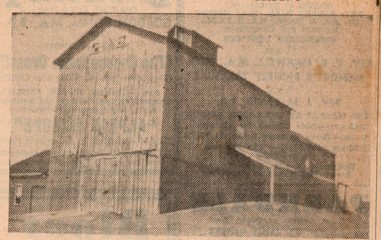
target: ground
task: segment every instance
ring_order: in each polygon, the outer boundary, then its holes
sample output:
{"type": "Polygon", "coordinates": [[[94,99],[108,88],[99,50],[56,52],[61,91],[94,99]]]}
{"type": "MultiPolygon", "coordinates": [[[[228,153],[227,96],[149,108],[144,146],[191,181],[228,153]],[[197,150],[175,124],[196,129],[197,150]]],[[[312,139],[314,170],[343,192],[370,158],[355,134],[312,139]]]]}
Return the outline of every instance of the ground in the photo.
{"type": "Polygon", "coordinates": [[[35,213],[25,215],[11,216],[9,220],[9,232],[16,232],[74,233],[133,234],[168,235],[226,236],[250,236],[267,237],[271,236],[294,237],[357,238],[368,238],[368,221],[366,217],[355,213],[349,214],[338,213],[322,209],[316,209],[288,204],[249,202],[247,203],[237,203],[179,211],[150,217],[131,218],[108,212],[77,212],[73,211],[59,212],[35,213]]]}

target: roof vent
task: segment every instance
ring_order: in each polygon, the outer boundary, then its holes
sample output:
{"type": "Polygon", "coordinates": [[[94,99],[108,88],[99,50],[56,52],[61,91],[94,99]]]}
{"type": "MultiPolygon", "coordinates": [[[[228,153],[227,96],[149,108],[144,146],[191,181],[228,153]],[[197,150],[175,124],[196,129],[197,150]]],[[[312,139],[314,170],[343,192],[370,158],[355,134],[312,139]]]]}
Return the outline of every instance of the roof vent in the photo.
{"type": "Polygon", "coordinates": [[[200,34],[195,31],[189,30],[185,28],[177,26],[174,26],[168,33],[168,37],[176,39],[187,46],[192,48],[201,54],[210,59],[214,61],[217,61],[217,51],[220,46],[207,38],[200,34]]]}

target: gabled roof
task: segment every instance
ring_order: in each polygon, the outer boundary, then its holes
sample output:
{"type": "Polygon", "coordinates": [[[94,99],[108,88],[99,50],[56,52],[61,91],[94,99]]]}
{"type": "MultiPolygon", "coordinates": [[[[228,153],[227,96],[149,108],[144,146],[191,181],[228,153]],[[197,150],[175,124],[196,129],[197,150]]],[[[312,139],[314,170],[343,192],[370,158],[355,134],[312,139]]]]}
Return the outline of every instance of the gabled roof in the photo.
{"type": "Polygon", "coordinates": [[[160,42],[166,42],[166,37],[157,33],[146,30],[127,23],[116,20],[108,17],[104,17],[77,41],[61,54],[58,58],[52,62],[60,67],[62,67],[68,62],[78,53],[86,47],[88,43],[89,43],[95,39],[107,28],[111,26],[118,27],[116,28],[124,29],[130,32],[138,35],[143,36],[152,40],[160,42]]]}
{"type": "MultiPolygon", "coordinates": [[[[99,36],[103,31],[105,29],[111,26],[127,30],[132,33],[142,36],[155,41],[164,43],[168,42],[168,37],[139,27],[107,17],[104,17],[96,24],[86,33],[66,50],[56,59],[52,62],[60,67],[62,67],[67,63],[78,53],[85,48],[88,44],[99,36]]],[[[289,106],[282,102],[253,83],[234,72],[215,62],[211,62],[210,59],[201,54],[194,49],[188,46],[173,38],[169,38],[169,42],[175,43],[183,47],[189,53],[197,56],[204,59],[214,65],[221,68],[225,71],[229,72],[248,85],[253,88],[264,93],[265,94],[276,102],[290,110],[294,110],[289,106]]],[[[209,42],[217,47],[222,47],[217,44],[195,31],[191,30],[175,25],[169,32],[173,30],[177,27],[183,29],[184,31],[188,31],[209,42]]]]}
{"type": "Polygon", "coordinates": [[[14,164],[10,166],[10,175],[16,174],[17,175],[24,174],[28,175],[29,174],[37,174],[37,173],[41,174],[46,173],[49,171],[50,156],[50,150],[45,150],[19,162],[14,164]]]}

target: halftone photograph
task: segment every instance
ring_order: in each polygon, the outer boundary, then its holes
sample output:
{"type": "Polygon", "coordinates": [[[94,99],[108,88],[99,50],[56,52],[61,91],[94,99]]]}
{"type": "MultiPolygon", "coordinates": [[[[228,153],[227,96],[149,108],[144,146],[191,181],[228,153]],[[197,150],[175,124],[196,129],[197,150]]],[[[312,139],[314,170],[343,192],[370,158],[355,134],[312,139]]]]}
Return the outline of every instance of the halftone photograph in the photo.
{"type": "Polygon", "coordinates": [[[376,160],[374,156],[377,88],[374,73],[372,28],[374,19],[372,15],[301,15],[197,14],[13,13],[12,18],[12,57],[11,116],[8,232],[141,235],[167,235],[225,237],[334,238],[369,239],[371,195],[371,168],[376,160]]]}

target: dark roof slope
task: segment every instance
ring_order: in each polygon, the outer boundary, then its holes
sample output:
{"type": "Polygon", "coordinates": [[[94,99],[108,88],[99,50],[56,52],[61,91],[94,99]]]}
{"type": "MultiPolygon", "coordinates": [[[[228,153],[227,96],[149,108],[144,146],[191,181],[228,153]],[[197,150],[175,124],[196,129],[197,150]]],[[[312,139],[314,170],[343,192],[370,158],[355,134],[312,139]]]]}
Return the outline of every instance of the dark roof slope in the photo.
{"type": "MultiPolygon", "coordinates": [[[[211,63],[234,75],[244,82],[246,82],[250,86],[266,94],[270,98],[276,102],[289,109],[289,110],[293,110],[290,106],[280,101],[265,91],[246,79],[221,65],[213,61],[189,47],[179,41],[175,39],[169,39],[165,36],[130,24],[113,19],[109,17],[105,17],[95,25],[77,41],[72,45],[57,58],[57,59],[52,62],[60,67],[62,67],[74,57],[78,53],[85,48],[86,48],[87,44],[91,42],[103,32],[103,30],[110,26],[114,26],[119,28],[128,30],[132,33],[148,38],[155,41],[165,43],[170,42],[175,43],[184,48],[187,52],[196,56],[202,58],[211,63]]],[[[187,31],[189,31],[219,47],[222,47],[217,44],[193,30],[189,30],[183,27],[179,27],[187,31]]],[[[174,26],[170,31],[175,28],[180,26],[174,26]]]]}
{"type": "Polygon", "coordinates": [[[223,48],[220,45],[214,42],[208,38],[197,32],[193,30],[190,30],[184,27],[178,25],[175,25],[168,31],[168,35],[171,35],[173,31],[175,31],[176,28],[179,32],[180,31],[184,32],[192,36],[195,36],[203,40],[216,47],[221,48],[223,48]]]}
{"type": "Polygon", "coordinates": [[[171,38],[166,41],[173,44],[174,44],[178,47],[185,50],[190,55],[199,59],[203,59],[207,63],[222,69],[222,70],[227,72],[238,78],[241,81],[246,84],[250,87],[263,93],[269,98],[275,102],[276,102],[282,106],[289,110],[294,110],[293,108],[279,100],[267,92],[250,81],[248,80],[236,73],[217,63],[216,61],[212,61],[208,58],[194,49],[179,41],[173,38],[171,38]]]}
{"type": "Polygon", "coordinates": [[[13,164],[10,168],[10,172],[11,174],[20,173],[44,173],[48,172],[49,168],[50,156],[50,150],[45,150],[17,163],[13,164]]]}
{"type": "Polygon", "coordinates": [[[309,139],[305,137],[300,134],[293,131],[289,131],[291,132],[291,136],[292,136],[299,140],[299,141],[309,145],[311,145],[324,151],[334,156],[335,156],[335,154],[327,149],[323,147],[309,139]]]}

